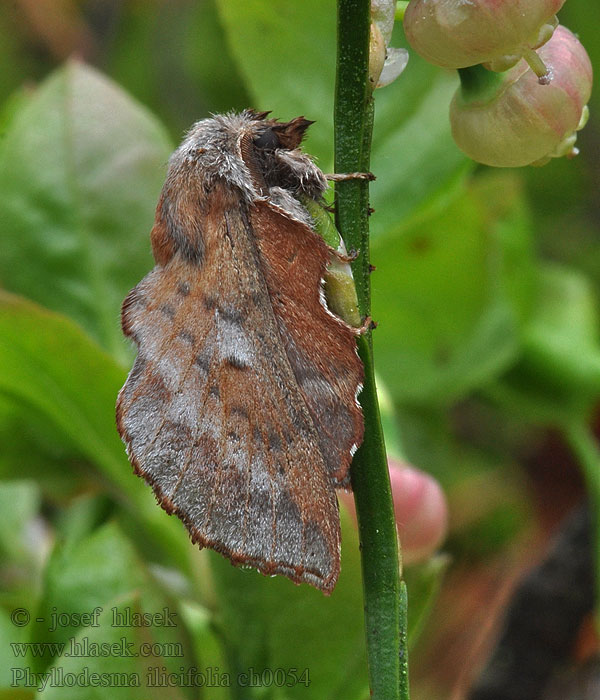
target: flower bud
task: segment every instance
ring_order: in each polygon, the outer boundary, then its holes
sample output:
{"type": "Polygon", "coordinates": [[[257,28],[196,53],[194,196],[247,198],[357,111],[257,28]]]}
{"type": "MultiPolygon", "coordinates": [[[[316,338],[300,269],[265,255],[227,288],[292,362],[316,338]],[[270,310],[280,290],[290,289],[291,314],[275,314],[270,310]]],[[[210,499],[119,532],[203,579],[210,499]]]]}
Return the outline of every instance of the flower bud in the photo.
{"type": "Polygon", "coordinates": [[[392,35],[395,17],[396,0],[371,0],[371,20],[369,55],[369,78],[372,88],[380,88],[386,86],[395,80],[403,71],[407,64],[409,55],[405,48],[394,48],[389,45],[392,35]]]}
{"type": "Polygon", "coordinates": [[[438,482],[431,476],[411,466],[390,460],[390,479],[395,512],[402,549],[402,561],[405,566],[425,560],[437,550],[447,535],[448,525],[448,510],[445,496],[438,482]]]}
{"type": "Polygon", "coordinates": [[[585,49],[573,34],[565,27],[559,26],[550,40],[538,52],[548,70],[548,84],[540,84],[538,77],[523,59],[504,74],[492,73],[478,66],[461,71],[461,87],[455,94],[450,107],[450,118],[454,140],[461,149],[475,161],[498,167],[516,167],[531,164],[542,164],[552,157],[575,154],[575,132],[585,124],[587,112],[586,104],[591,94],[592,80],[592,67],[585,49]]]}
{"type": "Polygon", "coordinates": [[[557,22],[554,16],[566,0],[470,0],[466,3],[455,0],[410,0],[404,15],[404,26],[407,39],[416,52],[433,64],[448,68],[460,68],[488,62],[494,70],[504,70],[518,61],[525,51],[537,48],[549,39],[557,22]]]}
{"type": "MultiPolygon", "coordinates": [[[[448,529],[448,505],[440,485],[433,477],[406,463],[390,459],[388,465],[396,521],[402,548],[402,561],[404,566],[424,561],[433,555],[445,539],[448,529]]],[[[349,509],[352,514],[356,516],[352,495],[344,491],[338,491],[339,498],[349,509]]]]}

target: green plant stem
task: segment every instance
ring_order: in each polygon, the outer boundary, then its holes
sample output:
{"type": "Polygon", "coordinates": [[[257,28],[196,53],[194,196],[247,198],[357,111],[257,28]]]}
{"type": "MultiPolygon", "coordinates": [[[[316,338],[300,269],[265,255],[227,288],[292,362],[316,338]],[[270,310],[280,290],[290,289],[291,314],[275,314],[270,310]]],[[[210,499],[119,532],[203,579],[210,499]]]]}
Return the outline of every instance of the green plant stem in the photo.
{"type": "MultiPolygon", "coordinates": [[[[399,572],[398,545],[385,448],[379,413],[374,375],[371,331],[359,338],[358,345],[365,372],[364,388],[359,396],[365,420],[365,438],[353,461],[351,475],[358,520],[362,567],[367,649],[371,695],[374,700],[408,699],[405,616],[399,572]]],[[[369,172],[370,148],[373,121],[373,102],[368,83],[370,0],[338,0],[338,46],[335,115],[335,168],[337,173],[369,172]]],[[[336,186],[336,224],[348,247],[358,251],[359,255],[353,266],[361,315],[370,316],[370,271],[368,215],[368,181],[355,179],[339,182],[336,186]]]]}
{"type": "Polygon", "coordinates": [[[588,496],[593,515],[594,529],[592,539],[594,543],[593,550],[595,554],[596,609],[596,629],[600,631],[600,538],[600,447],[595,437],[585,422],[579,421],[563,428],[567,440],[578,460],[586,481],[588,496]]]}

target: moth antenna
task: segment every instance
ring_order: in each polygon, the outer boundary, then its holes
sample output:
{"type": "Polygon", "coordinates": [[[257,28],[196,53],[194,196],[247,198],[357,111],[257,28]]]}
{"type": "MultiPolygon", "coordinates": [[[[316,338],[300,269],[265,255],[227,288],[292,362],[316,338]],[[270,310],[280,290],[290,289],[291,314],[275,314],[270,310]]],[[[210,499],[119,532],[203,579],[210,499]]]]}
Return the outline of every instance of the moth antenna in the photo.
{"type": "Polygon", "coordinates": [[[300,116],[288,122],[279,123],[272,126],[273,130],[276,131],[283,148],[291,150],[297,148],[300,144],[308,127],[316,122],[305,119],[304,116],[300,116]]]}

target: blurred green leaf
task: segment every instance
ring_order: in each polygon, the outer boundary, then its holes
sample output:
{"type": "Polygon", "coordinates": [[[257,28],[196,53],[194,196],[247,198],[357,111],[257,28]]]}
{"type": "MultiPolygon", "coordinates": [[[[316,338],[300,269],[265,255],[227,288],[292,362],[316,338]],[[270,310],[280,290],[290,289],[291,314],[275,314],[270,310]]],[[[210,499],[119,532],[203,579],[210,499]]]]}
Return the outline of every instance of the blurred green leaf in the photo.
{"type": "Polygon", "coordinates": [[[534,314],[525,331],[522,354],[518,362],[507,374],[485,390],[485,394],[499,402],[506,410],[519,412],[532,422],[565,426],[579,419],[586,420],[600,393],[600,351],[597,300],[589,281],[578,271],[560,266],[547,264],[539,269],[539,283],[534,314]]]}
{"type": "Polygon", "coordinates": [[[35,543],[28,541],[27,526],[38,513],[40,502],[39,487],[32,481],[0,482],[0,551],[4,556],[17,561],[23,558],[35,543]]]}
{"type": "Polygon", "coordinates": [[[21,88],[12,93],[9,97],[0,107],[0,138],[5,138],[6,132],[9,128],[14,116],[18,114],[32,98],[32,91],[25,88],[21,88]]]}
{"type": "Polygon", "coordinates": [[[398,420],[393,401],[384,382],[380,378],[376,378],[377,390],[380,412],[380,417],[385,438],[386,448],[387,456],[400,460],[406,459],[398,424],[398,420]]]}
{"type": "Polygon", "coordinates": [[[161,598],[147,597],[145,592],[133,592],[108,602],[107,607],[100,616],[98,627],[84,628],[68,642],[66,649],[83,650],[106,644],[113,651],[109,654],[97,656],[88,653],[59,656],[54,665],[45,671],[59,680],[54,685],[48,684],[37,696],[43,700],[81,700],[83,689],[86,697],[95,700],[163,700],[167,687],[169,700],[182,700],[195,697],[194,689],[178,683],[161,685],[160,674],[167,678],[181,673],[181,669],[194,668],[193,658],[189,657],[175,633],[165,634],[166,630],[157,626],[143,627],[119,627],[112,624],[113,615],[161,613],[161,598]],[[154,654],[146,655],[146,649],[166,650],[165,656],[154,654]],[[75,683],[60,682],[67,674],[76,679],[75,683]],[[137,654],[133,658],[127,654],[137,654]]]}
{"type": "Polygon", "coordinates": [[[113,407],[116,400],[116,395],[125,378],[123,370],[70,320],[40,307],[33,303],[5,292],[0,292],[0,389],[21,400],[32,404],[57,426],[64,431],[78,448],[117,479],[122,480],[121,473],[126,462],[123,449],[115,428],[113,407]]]}
{"type": "Polygon", "coordinates": [[[373,242],[373,260],[378,266],[373,278],[374,316],[380,323],[374,335],[378,368],[397,401],[446,402],[454,400],[498,374],[515,358],[519,350],[522,319],[526,315],[533,271],[528,224],[518,185],[511,176],[496,175],[477,181],[445,207],[433,207],[392,238],[373,242]]]}
{"type": "Polygon", "coordinates": [[[332,163],[333,147],[333,95],[335,68],[335,4],[310,0],[300,3],[280,2],[276,6],[259,0],[216,0],[233,56],[255,102],[254,108],[272,110],[275,117],[284,120],[303,114],[319,123],[307,132],[307,151],[322,159],[321,165],[332,163]]]}
{"type": "MultiPolygon", "coordinates": [[[[58,542],[48,564],[43,597],[36,613],[43,621],[34,623],[31,629],[31,640],[66,644],[63,654],[55,658],[47,672],[52,672],[52,667],[65,674],[96,673],[127,673],[130,681],[136,677],[141,687],[90,687],[88,691],[98,698],[158,698],[163,696],[164,689],[149,687],[148,674],[151,668],[165,669],[167,673],[177,673],[180,666],[191,667],[194,661],[186,629],[175,607],[163,594],[128,540],[115,524],[109,523],[71,547],[65,548],[58,542]],[[115,652],[97,654],[84,648],[92,649],[95,644],[115,645],[115,652]],[[91,613],[99,607],[97,618],[80,621],[74,616],[91,613]],[[134,618],[148,614],[151,624],[136,625],[134,618]]],[[[65,683],[47,687],[40,697],[80,698],[82,683],[70,688],[65,683]]],[[[169,697],[178,698],[190,697],[191,691],[169,689],[169,697]]],[[[47,658],[39,662],[42,669],[52,659],[47,658]]]]}
{"type": "Polygon", "coordinates": [[[16,399],[5,394],[0,394],[0,478],[9,480],[16,479],[34,479],[45,495],[49,497],[55,502],[63,502],[86,483],[87,475],[81,467],[81,454],[65,434],[57,434],[54,426],[50,426],[46,417],[30,404],[26,405],[16,399]]]}
{"type": "MultiPolygon", "coordinates": [[[[168,108],[168,99],[161,87],[169,91],[180,82],[173,75],[170,84],[164,85],[165,60],[171,59],[176,61],[180,58],[173,54],[169,17],[169,4],[151,0],[144,3],[123,2],[116,6],[109,3],[87,3],[86,11],[89,17],[88,21],[100,31],[107,34],[110,41],[105,44],[101,63],[103,70],[131,96],[146,105],[168,108]]],[[[178,3],[178,14],[182,15],[182,4],[178,3]]]]}
{"type": "MultiPolygon", "coordinates": [[[[38,595],[42,567],[50,547],[51,533],[39,512],[41,500],[39,487],[33,480],[16,480],[8,482],[0,482],[0,560],[2,564],[0,572],[0,600],[8,611],[23,606],[29,607],[31,601],[38,595]]],[[[15,623],[13,636],[17,640],[21,638],[21,628],[15,623]]],[[[0,637],[2,632],[0,623],[0,637]]]]}
{"type": "Polygon", "coordinates": [[[68,616],[72,613],[89,613],[97,606],[105,608],[110,601],[147,586],[147,574],[133,547],[114,523],[109,523],[77,541],[58,539],[46,568],[42,595],[36,615],[43,620],[32,623],[31,638],[36,641],[65,642],[81,627],[81,623],[68,616]],[[51,613],[65,613],[64,624],[56,625],[51,613]]]}
{"type": "Polygon", "coordinates": [[[589,281],[580,272],[555,265],[548,264],[539,269],[540,280],[539,299],[535,314],[528,326],[524,341],[523,361],[546,373],[550,382],[563,385],[565,389],[585,395],[592,399],[600,395],[600,330],[597,299],[589,281]]]}
{"type": "Polygon", "coordinates": [[[11,685],[14,678],[13,674],[16,669],[23,669],[27,667],[27,662],[16,658],[10,643],[17,644],[26,641],[27,628],[14,625],[11,620],[9,614],[0,608],[0,700],[24,700],[29,697],[27,694],[27,689],[22,689],[23,695],[18,694],[18,691],[11,685]]]}
{"type": "MultiPolygon", "coordinates": [[[[598,201],[600,152],[599,147],[600,92],[597,79],[589,101],[590,119],[586,127],[577,134],[577,146],[581,154],[575,159],[554,159],[542,168],[529,168],[521,170],[521,176],[527,183],[528,194],[534,211],[537,245],[542,257],[576,268],[585,273],[594,283],[597,293],[600,294],[600,247],[598,243],[598,201]]],[[[600,64],[600,33],[596,30],[600,24],[600,5],[582,0],[570,0],[561,8],[559,16],[560,22],[574,32],[585,48],[596,73],[600,64]]]]}
{"type": "Polygon", "coordinates": [[[443,577],[450,563],[450,558],[443,554],[438,554],[421,564],[407,568],[403,574],[409,592],[408,607],[408,640],[409,648],[413,648],[426,623],[434,605],[441,587],[443,577]]]}
{"type": "MultiPolygon", "coordinates": [[[[191,3],[191,12],[185,19],[185,28],[173,38],[179,43],[183,37],[184,51],[183,56],[186,72],[192,80],[197,98],[203,101],[204,112],[226,112],[232,110],[240,110],[254,106],[247,92],[243,81],[231,56],[231,52],[218,13],[215,0],[205,0],[199,3],[195,2],[191,3]]],[[[199,119],[201,114],[196,112],[192,119],[199,119]]]]}
{"type": "Polygon", "coordinates": [[[0,218],[3,223],[0,236],[3,254],[0,258],[0,279],[5,287],[73,317],[116,357],[124,361],[129,353],[121,333],[117,311],[125,294],[152,266],[149,248],[148,234],[171,146],[163,128],[147,111],[100,74],[83,64],[71,62],[51,76],[37,92],[12,119],[6,136],[0,145],[0,218]]]}
{"type": "MultiPolygon", "coordinates": [[[[179,610],[190,634],[194,646],[199,668],[204,669],[212,668],[222,672],[226,672],[227,666],[221,642],[218,638],[215,629],[213,615],[205,608],[193,601],[187,600],[179,600],[179,610]]],[[[231,700],[231,695],[229,687],[216,685],[210,688],[210,700],[231,700]]]]}
{"type": "MultiPolygon", "coordinates": [[[[251,106],[242,81],[231,58],[213,0],[173,2],[154,1],[143,3],[126,2],[103,10],[110,16],[111,40],[101,64],[104,70],[135,97],[151,107],[171,128],[171,132],[177,136],[194,122],[208,113],[240,109],[251,106]],[[140,60],[132,60],[132,56],[145,57],[140,60]]],[[[94,8],[88,8],[92,15],[94,22],[94,8]]],[[[101,23],[107,19],[95,18],[101,23]]]]}
{"type": "Polygon", "coordinates": [[[428,63],[411,50],[404,35],[402,23],[396,22],[391,45],[410,49],[409,64],[399,78],[389,86],[375,91],[375,125],[371,168],[378,180],[371,187],[372,207],[376,210],[370,221],[372,239],[397,233],[410,219],[439,201],[443,202],[456,195],[473,163],[465,157],[452,140],[448,115],[449,104],[458,84],[457,73],[442,70],[428,63]]]}
{"type": "MultiPolygon", "coordinates": [[[[433,475],[442,484],[451,516],[449,536],[444,545],[444,552],[473,559],[481,559],[509,545],[523,530],[531,516],[528,500],[527,486],[514,460],[514,446],[503,432],[506,428],[496,416],[488,418],[479,403],[472,408],[476,415],[477,428],[491,434],[464,436],[470,432],[469,417],[460,414],[463,405],[452,408],[403,404],[398,412],[406,458],[413,464],[433,475]]],[[[409,596],[409,622],[419,627],[418,618],[426,613],[427,605],[420,592],[422,583],[411,578],[413,571],[419,572],[419,567],[408,567],[406,573],[409,596]],[[413,594],[418,604],[413,603],[413,594]]],[[[526,429],[521,419],[516,418],[522,431],[526,429]]]]}
{"type": "Polygon", "coordinates": [[[123,370],[70,320],[6,292],[0,292],[0,390],[26,404],[31,404],[68,438],[110,481],[114,496],[130,509],[132,516],[149,528],[163,552],[186,567],[190,545],[181,525],[158,508],[150,491],[132,472],[116,429],[114,414],[116,396],[125,378],[123,370]]]}
{"type": "Polygon", "coordinates": [[[342,509],[342,571],[337,585],[330,598],[306,585],[297,587],[282,577],[266,578],[256,572],[237,569],[217,554],[211,553],[211,565],[215,578],[215,591],[220,603],[219,630],[225,642],[230,668],[234,673],[245,672],[251,667],[260,674],[263,669],[296,669],[299,678],[307,669],[310,690],[303,683],[281,688],[274,687],[238,688],[233,697],[242,699],[261,698],[277,700],[312,697],[345,700],[362,700],[368,692],[364,638],[359,554],[356,528],[342,509]]]}
{"type": "Polygon", "coordinates": [[[70,500],[67,506],[59,511],[53,523],[56,529],[56,537],[60,540],[63,550],[68,550],[79,544],[84,538],[89,536],[115,513],[115,503],[105,494],[84,493],[70,500]]]}

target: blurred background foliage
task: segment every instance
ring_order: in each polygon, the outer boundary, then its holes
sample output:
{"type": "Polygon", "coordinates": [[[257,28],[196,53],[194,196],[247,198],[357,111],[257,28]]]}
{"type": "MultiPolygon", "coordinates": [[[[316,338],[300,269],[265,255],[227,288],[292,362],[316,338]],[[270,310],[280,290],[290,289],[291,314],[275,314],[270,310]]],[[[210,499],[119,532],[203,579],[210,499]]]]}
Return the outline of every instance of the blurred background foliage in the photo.
{"type": "MultiPolygon", "coordinates": [[[[250,668],[310,669],[311,686],[214,689],[171,688],[174,697],[365,698],[366,689],[357,535],[344,521],[343,575],[331,600],[287,582],[233,569],[226,561],[191,547],[182,526],[158,509],[149,490],[132,474],[114,426],[113,405],[133,355],[118,325],[120,301],[152,265],[148,236],[169,153],[192,122],[211,113],[254,106],[285,120],[301,114],[316,121],[305,143],[324,171],[332,171],[333,91],[335,75],[335,3],[247,0],[15,0],[0,7],[0,344],[0,599],[0,688],[10,688],[10,668],[118,671],[146,673],[149,667],[213,667],[233,674],[250,668]],[[7,614],[18,605],[45,619],[52,611],[87,612],[96,605],[156,612],[167,606],[179,614],[176,630],[148,629],[148,638],[180,644],[183,656],[136,659],[54,657],[17,659],[10,641],[54,641],[111,632],[109,623],[95,631],[72,625],[51,634],[41,622],[15,628],[7,614]]],[[[414,698],[462,698],[485,660],[514,580],[542,555],[551,532],[586,491],[599,504],[598,453],[591,431],[599,433],[600,359],[598,297],[600,290],[600,94],[592,95],[590,122],[579,136],[580,157],[518,171],[474,167],[452,143],[446,113],[457,79],[413,56],[400,80],[376,93],[372,199],[373,316],[380,323],[375,335],[376,369],[391,398],[384,417],[394,455],[434,474],[446,490],[452,519],[444,556],[408,570],[414,698]]],[[[578,34],[597,67],[600,59],[600,7],[584,0],[567,0],[560,21],[578,34]]],[[[144,688],[96,688],[94,697],[154,698],[144,688]]],[[[584,625],[573,659],[581,660],[598,648],[592,628],[584,625]]],[[[20,697],[81,697],[77,688],[26,689],[20,697]]],[[[399,26],[392,45],[406,46],[399,26]]],[[[127,630],[136,644],[138,630],[127,630]]]]}

